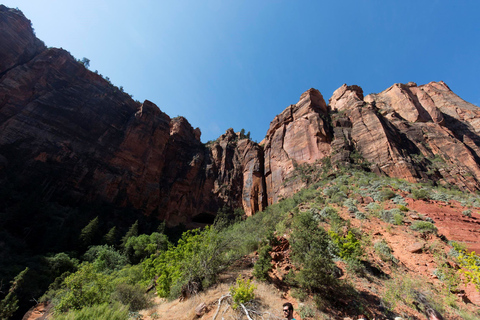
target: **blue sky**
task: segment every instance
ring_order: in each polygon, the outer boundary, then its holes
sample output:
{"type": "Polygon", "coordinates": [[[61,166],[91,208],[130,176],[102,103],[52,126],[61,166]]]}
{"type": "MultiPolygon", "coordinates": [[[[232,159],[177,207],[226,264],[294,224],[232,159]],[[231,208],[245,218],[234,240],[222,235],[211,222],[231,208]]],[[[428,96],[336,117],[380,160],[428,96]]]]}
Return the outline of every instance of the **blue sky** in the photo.
{"type": "Polygon", "coordinates": [[[420,85],[433,81],[445,81],[456,94],[468,101],[480,106],[480,1],[360,1],[211,0],[195,1],[126,0],[69,1],[3,0],[6,6],[19,8],[32,22],[37,35],[48,46],[64,48],[77,58],[89,57],[91,70],[96,70],[139,100],[150,100],[171,117],[185,116],[194,127],[201,127],[203,142],[215,139],[230,127],[250,131],[254,140],[261,141],[274,117],[289,105],[296,103],[303,92],[312,87],[320,90],[326,101],[342,83],[361,85],[365,94],[382,91],[395,83],[413,81],[420,85]]]}

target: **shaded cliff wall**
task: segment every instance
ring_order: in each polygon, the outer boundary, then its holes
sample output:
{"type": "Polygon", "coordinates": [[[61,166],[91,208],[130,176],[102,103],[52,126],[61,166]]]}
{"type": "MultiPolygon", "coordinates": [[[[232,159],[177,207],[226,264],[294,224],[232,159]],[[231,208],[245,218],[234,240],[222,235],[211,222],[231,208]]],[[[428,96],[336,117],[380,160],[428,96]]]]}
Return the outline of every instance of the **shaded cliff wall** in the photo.
{"type": "MultiPolygon", "coordinates": [[[[200,130],[192,128],[184,117],[171,118],[150,101],[137,102],[99,75],[88,70],[65,50],[46,47],[34,34],[29,20],[20,12],[0,5],[0,137],[0,188],[26,193],[35,189],[43,200],[73,206],[83,203],[103,202],[120,207],[130,207],[173,224],[211,221],[221,207],[243,207],[248,216],[292,194],[305,186],[296,169],[299,164],[321,167],[321,160],[328,157],[336,167],[344,166],[361,157],[368,169],[378,173],[414,181],[432,180],[442,184],[454,184],[465,190],[479,190],[480,172],[480,116],[478,107],[464,101],[452,92],[444,82],[434,82],[420,86],[413,83],[394,85],[381,93],[364,96],[361,87],[344,85],[335,91],[327,104],[319,90],[310,89],[301,95],[299,102],[289,106],[274,118],[260,146],[230,129],[215,141],[205,145],[200,142],[200,130]]],[[[8,211],[8,204],[1,210],[8,211]]]]}

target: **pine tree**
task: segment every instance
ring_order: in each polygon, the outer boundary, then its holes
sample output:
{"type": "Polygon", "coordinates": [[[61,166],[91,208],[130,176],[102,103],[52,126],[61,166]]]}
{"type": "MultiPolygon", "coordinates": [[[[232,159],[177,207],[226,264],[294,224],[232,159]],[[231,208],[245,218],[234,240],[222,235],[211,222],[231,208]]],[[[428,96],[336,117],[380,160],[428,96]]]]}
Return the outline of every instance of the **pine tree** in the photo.
{"type": "Polygon", "coordinates": [[[114,245],[116,242],[116,226],[113,226],[104,237],[104,240],[106,244],[110,245],[114,245]]]}
{"type": "Polygon", "coordinates": [[[83,243],[85,246],[91,245],[97,236],[99,229],[99,221],[98,216],[97,216],[88,223],[86,227],[83,228],[80,235],[80,239],[83,243]]]}
{"type": "Polygon", "coordinates": [[[138,234],[138,220],[135,221],[135,222],[130,228],[122,239],[122,247],[126,247],[125,246],[129,238],[133,236],[137,236],[138,234]]]}
{"type": "Polygon", "coordinates": [[[25,274],[28,272],[29,268],[27,267],[17,275],[11,283],[11,286],[8,293],[3,300],[0,301],[0,320],[8,319],[17,311],[18,307],[18,303],[19,301],[17,297],[16,292],[22,284],[24,280],[25,274]]]}

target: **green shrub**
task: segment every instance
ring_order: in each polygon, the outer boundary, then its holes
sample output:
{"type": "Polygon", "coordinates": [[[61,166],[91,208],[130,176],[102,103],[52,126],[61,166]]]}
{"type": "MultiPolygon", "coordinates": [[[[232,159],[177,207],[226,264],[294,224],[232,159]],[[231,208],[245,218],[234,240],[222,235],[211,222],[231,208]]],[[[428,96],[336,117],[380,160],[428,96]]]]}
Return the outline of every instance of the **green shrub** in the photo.
{"type": "Polygon", "coordinates": [[[308,305],[302,305],[298,310],[299,316],[300,314],[301,319],[310,318],[316,317],[315,316],[315,308],[307,304],[308,305]]]}
{"type": "Polygon", "coordinates": [[[413,199],[418,200],[429,200],[430,198],[430,194],[428,190],[423,188],[421,189],[414,189],[411,194],[413,199]]]}
{"type": "Polygon", "coordinates": [[[393,217],[394,223],[396,225],[401,225],[403,224],[403,220],[404,216],[402,214],[396,213],[395,213],[393,217]]]}
{"type": "Polygon", "coordinates": [[[380,190],[380,197],[381,201],[383,201],[391,199],[396,195],[394,191],[388,188],[387,188],[380,190]]]}
{"type": "Polygon", "coordinates": [[[232,285],[230,288],[230,292],[233,302],[232,309],[237,309],[240,304],[244,304],[254,299],[255,295],[254,291],[257,287],[251,283],[251,279],[246,281],[239,275],[236,280],[236,285],[232,285]]]}
{"type": "Polygon", "coordinates": [[[380,213],[380,218],[384,221],[393,224],[397,225],[401,225],[403,222],[404,213],[398,209],[394,209],[386,210],[382,210],[380,213]]]}
{"type": "Polygon", "coordinates": [[[348,272],[359,275],[365,275],[366,271],[366,269],[365,267],[359,259],[355,259],[349,258],[350,259],[346,259],[347,269],[348,272]]]}
{"type": "Polygon", "coordinates": [[[271,249],[273,248],[269,245],[264,245],[259,251],[259,256],[257,261],[255,262],[253,270],[253,275],[259,280],[264,281],[268,279],[268,273],[271,269],[272,268],[271,263],[272,259],[270,253],[271,249]]]}
{"type": "Polygon", "coordinates": [[[403,212],[407,212],[410,210],[404,205],[400,205],[399,204],[398,209],[403,212]]]}
{"type": "Polygon", "coordinates": [[[151,299],[145,293],[145,289],[138,284],[133,285],[126,283],[119,283],[112,294],[112,299],[118,301],[124,305],[129,306],[129,310],[134,311],[141,310],[147,308],[151,305],[151,299]]]}
{"type": "Polygon", "coordinates": [[[382,206],[381,208],[380,204],[374,202],[370,202],[365,208],[366,210],[372,214],[376,214],[375,215],[381,211],[382,210],[382,206]]]}
{"type": "Polygon", "coordinates": [[[157,292],[160,297],[168,297],[177,298],[185,284],[187,286],[193,282],[200,282],[204,288],[214,283],[218,274],[221,269],[228,265],[227,261],[238,257],[235,255],[229,255],[230,250],[235,242],[228,238],[228,232],[220,232],[213,227],[209,226],[202,230],[195,229],[184,232],[181,238],[178,242],[177,246],[170,245],[168,250],[161,252],[156,256],[145,259],[142,263],[144,270],[143,278],[146,283],[150,282],[157,275],[157,292]]]}
{"type": "Polygon", "coordinates": [[[56,311],[64,312],[71,309],[75,310],[79,310],[83,308],[106,303],[110,300],[110,295],[114,288],[113,279],[106,275],[96,271],[94,265],[90,263],[83,263],[78,270],[78,271],[66,277],[64,283],[65,287],[59,294],[57,298],[59,301],[55,308],[56,311]]]}
{"type": "Polygon", "coordinates": [[[61,275],[66,272],[74,272],[78,269],[79,262],[77,259],[73,258],[62,252],[50,257],[45,258],[52,274],[55,278],[61,275]]]}
{"type": "Polygon", "coordinates": [[[85,307],[79,310],[72,310],[66,313],[56,313],[54,319],[57,320],[89,320],[93,319],[98,320],[129,320],[129,312],[127,307],[117,302],[116,302],[112,304],[106,303],[89,307],[85,307]]]}
{"type": "Polygon", "coordinates": [[[23,284],[25,276],[30,269],[27,267],[17,275],[11,283],[11,287],[9,289],[8,293],[0,302],[0,319],[5,320],[10,318],[18,309],[18,305],[19,301],[17,297],[17,292],[23,284]]]}
{"type": "Polygon", "coordinates": [[[463,211],[462,210],[462,215],[467,216],[465,217],[469,217],[473,216],[471,214],[472,211],[468,209],[463,211]]]}
{"type": "Polygon", "coordinates": [[[329,286],[336,283],[336,279],[334,276],[335,264],[333,263],[331,254],[328,249],[329,245],[329,237],[327,232],[323,228],[319,227],[312,215],[307,211],[299,214],[294,217],[290,242],[292,250],[292,261],[299,271],[295,275],[295,281],[302,287],[310,291],[315,291],[318,289],[329,286]]]}
{"type": "Polygon", "coordinates": [[[297,288],[293,288],[291,294],[294,299],[298,300],[303,302],[304,301],[309,297],[307,292],[304,290],[297,288]]]}
{"type": "Polygon", "coordinates": [[[112,247],[107,245],[101,246],[92,246],[84,255],[84,259],[87,261],[92,262],[94,267],[97,272],[111,272],[115,270],[118,270],[125,266],[128,262],[127,258],[121,253],[112,247]]]}
{"type": "Polygon", "coordinates": [[[479,291],[480,289],[480,258],[473,250],[470,254],[464,251],[459,254],[458,258],[459,265],[463,268],[459,271],[465,276],[467,282],[472,282],[476,286],[479,291]]]}
{"type": "Polygon", "coordinates": [[[379,241],[374,244],[374,248],[377,253],[382,260],[386,262],[391,261],[396,263],[396,258],[392,255],[392,251],[391,249],[386,242],[382,239],[383,240],[379,241]]]}
{"type": "Polygon", "coordinates": [[[363,252],[360,241],[356,237],[350,230],[346,236],[341,236],[337,233],[331,230],[328,232],[333,242],[338,248],[338,256],[343,259],[358,259],[362,256],[363,252]]]}
{"type": "Polygon", "coordinates": [[[167,250],[168,246],[168,240],[166,235],[156,232],[149,235],[143,234],[139,236],[132,236],[128,238],[125,244],[125,253],[129,259],[131,263],[135,264],[155,253],[159,251],[163,251],[167,250]]]}
{"type": "Polygon", "coordinates": [[[431,233],[436,234],[438,230],[433,223],[426,221],[415,221],[410,227],[411,229],[419,232],[423,234],[426,234],[431,233]]]}

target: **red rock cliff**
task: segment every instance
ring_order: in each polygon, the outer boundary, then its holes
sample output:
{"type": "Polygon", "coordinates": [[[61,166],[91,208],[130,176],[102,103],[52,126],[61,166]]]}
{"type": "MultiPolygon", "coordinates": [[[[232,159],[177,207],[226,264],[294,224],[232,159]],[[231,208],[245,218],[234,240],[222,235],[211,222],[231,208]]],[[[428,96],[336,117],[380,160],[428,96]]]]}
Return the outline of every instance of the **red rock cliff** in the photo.
{"type": "Polygon", "coordinates": [[[321,166],[321,160],[329,156],[334,166],[361,165],[378,173],[414,181],[434,180],[442,184],[455,184],[465,190],[480,190],[480,115],[478,107],[462,100],[441,81],[419,86],[413,83],[394,85],[381,93],[364,96],[361,87],[344,85],[335,91],[327,104],[319,90],[310,89],[301,95],[299,102],[288,107],[271,122],[262,147],[230,129],[214,142],[204,145],[200,142],[200,129],[195,129],[182,117],[171,119],[149,100],[141,104],[97,74],[91,72],[64,50],[47,48],[35,37],[29,21],[20,12],[0,5],[0,133],[0,187],[21,191],[35,189],[44,200],[70,205],[100,201],[119,207],[131,207],[174,224],[193,222],[211,222],[218,209],[224,206],[241,207],[250,215],[281,199],[289,196],[304,186],[297,169],[300,165],[321,166]]]}

